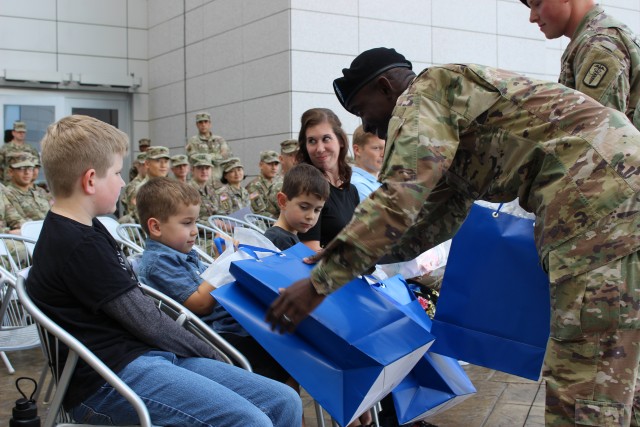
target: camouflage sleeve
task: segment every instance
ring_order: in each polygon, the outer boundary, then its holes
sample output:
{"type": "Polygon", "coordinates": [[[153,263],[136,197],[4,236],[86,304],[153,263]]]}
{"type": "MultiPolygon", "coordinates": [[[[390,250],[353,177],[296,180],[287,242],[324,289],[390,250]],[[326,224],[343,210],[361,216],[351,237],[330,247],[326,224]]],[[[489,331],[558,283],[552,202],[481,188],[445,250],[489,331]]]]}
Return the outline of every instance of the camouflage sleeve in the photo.
{"type": "Polygon", "coordinates": [[[450,107],[416,93],[411,88],[399,98],[389,125],[386,153],[381,176],[382,186],[358,206],[350,223],[324,250],[322,259],[312,271],[311,278],[318,293],[325,294],[332,292],[369,268],[395,245],[420,217],[429,218],[429,214],[421,212],[426,201],[449,167],[459,144],[459,130],[468,126],[470,120],[457,113],[450,107]]]}
{"type": "Polygon", "coordinates": [[[7,231],[15,229],[19,229],[27,220],[23,217],[9,201],[4,193],[0,196],[1,202],[3,215],[3,225],[7,231]]]}
{"type": "Polygon", "coordinates": [[[427,249],[431,248],[453,237],[466,218],[474,199],[454,190],[443,179],[437,186],[432,192],[428,200],[424,204],[415,222],[398,241],[389,253],[389,258],[395,262],[407,261],[415,258],[427,249]]]}
{"type": "Polygon", "coordinates": [[[222,158],[226,159],[233,156],[233,154],[228,144],[224,138],[220,138],[220,154],[222,158]]]}
{"type": "Polygon", "coordinates": [[[193,142],[194,137],[189,137],[191,138],[187,139],[186,148],[186,152],[187,156],[190,156],[196,152],[193,142]]]}
{"type": "MultiPolygon", "coordinates": [[[[600,34],[592,37],[583,43],[576,55],[574,63],[574,70],[576,89],[595,99],[603,105],[623,112],[627,112],[630,88],[629,79],[631,65],[626,47],[620,40],[600,34]]],[[[633,116],[628,118],[632,120],[633,116]]]]}

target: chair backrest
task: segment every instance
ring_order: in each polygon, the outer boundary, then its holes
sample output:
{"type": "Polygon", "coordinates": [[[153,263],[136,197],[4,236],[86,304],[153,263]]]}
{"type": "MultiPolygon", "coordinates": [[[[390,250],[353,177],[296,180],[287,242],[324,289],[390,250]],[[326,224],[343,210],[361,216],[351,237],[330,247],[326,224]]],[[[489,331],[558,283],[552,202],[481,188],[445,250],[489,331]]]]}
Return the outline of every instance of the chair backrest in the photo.
{"type": "Polygon", "coordinates": [[[28,295],[25,285],[25,275],[19,275],[16,285],[18,297],[24,307],[37,323],[43,348],[48,359],[56,386],[56,390],[51,402],[48,413],[43,425],[45,427],[53,426],[60,422],[73,423],[73,418],[62,408],[62,403],[70,382],[71,377],[79,358],[93,368],[96,372],[128,401],[132,404],[139,418],[141,426],[147,427],[152,425],[147,408],[137,394],[97,357],[86,347],[70,334],[54,322],[38,308],[28,295]],[[69,349],[65,364],[62,368],[55,362],[64,347],[69,349]]]}
{"type": "Polygon", "coordinates": [[[259,228],[264,232],[269,228],[275,224],[276,219],[269,217],[257,214],[250,213],[244,216],[245,221],[259,228]]]}
{"type": "Polygon", "coordinates": [[[243,355],[223,338],[206,324],[197,316],[185,307],[160,291],[141,283],[141,287],[143,291],[148,297],[152,298],[163,312],[218,351],[224,357],[226,362],[237,366],[252,372],[251,365],[243,355]]]}
{"type": "Polygon", "coordinates": [[[213,215],[208,218],[208,221],[212,228],[221,234],[225,239],[233,237],[234,231],[233,231],[236,227],[240,227],[252,229],[262,233],[264,232],[256,226],[247,222],[233,217],[221,215],[213,215]]]}
{"type": "Polygon", "coordinates": [[[145,246],[145,242],[147,235],[139,224],[129,223],[125,223],[123,224],[119,224],[116,228],[116,234],[119,239],[137,246],[142,250],[143,250],[145,246]]]}
{"type": "Polygon", "coordinates": [[[27,245],[35,246],[36,241],[27,237],[23,236],[8,234],[0,234],[0,267],[11,273],[15,277],[17,276],[18,272],[30,266],[32,261],[31,253],[28,250],[27,245]]]}
{"type": "MultiPolygon", "coordinates": [[[[25,237],[29,238],[35,241],[37,241],[43,225],[44,220],[37,220],[35,221],[28,221],[24,223],[21,227],[21,235],[25,237]]],[[[30,243],[24,243],[31,256],[35,245],[30,243]]]]}

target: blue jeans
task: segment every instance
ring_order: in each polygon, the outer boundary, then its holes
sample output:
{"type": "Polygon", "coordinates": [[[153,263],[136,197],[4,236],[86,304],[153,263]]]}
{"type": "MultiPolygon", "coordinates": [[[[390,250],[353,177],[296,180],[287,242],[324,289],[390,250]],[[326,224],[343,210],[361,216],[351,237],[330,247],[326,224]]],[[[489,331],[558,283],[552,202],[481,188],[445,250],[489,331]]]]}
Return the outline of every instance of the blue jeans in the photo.
{"type": "MultiPolygon", "coordinates": [[[[296,392],[288,386],[225,363],[205,358],[180,358],[171,353],[162,351],[151,351],[136,358],[118,373],[119,377],[137,393],[148,408],[152,422],[156,425],[169,426],[253,426],[257,427],[274,426],[289,427],[300,426],[302,418],[302,407],[300,399],[296,392]]],[[[108,384],[104,384],[98,391],[72,410],[73,419],[83,423],[115,425],[135,424],[139,420],[132,407],[119,393],[108,384]]]]}

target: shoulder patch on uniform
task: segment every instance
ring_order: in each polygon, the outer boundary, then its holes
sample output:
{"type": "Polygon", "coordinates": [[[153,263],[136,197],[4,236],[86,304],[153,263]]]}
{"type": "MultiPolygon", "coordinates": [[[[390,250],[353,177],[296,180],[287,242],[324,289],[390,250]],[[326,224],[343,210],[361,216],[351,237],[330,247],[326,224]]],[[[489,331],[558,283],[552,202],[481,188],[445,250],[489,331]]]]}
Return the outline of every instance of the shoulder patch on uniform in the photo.
{"type": "Polygon", "coordinates": [[[583,79],[583,82],[586,86],[594,88],[598,86],[606,74],[608,70],[607,66],[601,63],[593,62],[588,71],[583,79]]]}

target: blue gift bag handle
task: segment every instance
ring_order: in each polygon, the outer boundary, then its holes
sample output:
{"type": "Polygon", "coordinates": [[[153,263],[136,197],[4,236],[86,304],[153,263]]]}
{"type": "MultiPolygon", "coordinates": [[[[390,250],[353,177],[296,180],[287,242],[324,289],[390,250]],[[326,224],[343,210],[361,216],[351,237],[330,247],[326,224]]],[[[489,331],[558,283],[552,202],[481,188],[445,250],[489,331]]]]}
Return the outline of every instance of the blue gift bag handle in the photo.
{"type": "Polygon", "coordinates": [[[249,255],[258,261],[261,261],[256,253],[257,252],[270,252],[276,255],[282,256],[286,256],[286,254],[271,249],[263,248],[251,245],[242,244],[238,245],[238,250],[241,250],[249,255]]]}

